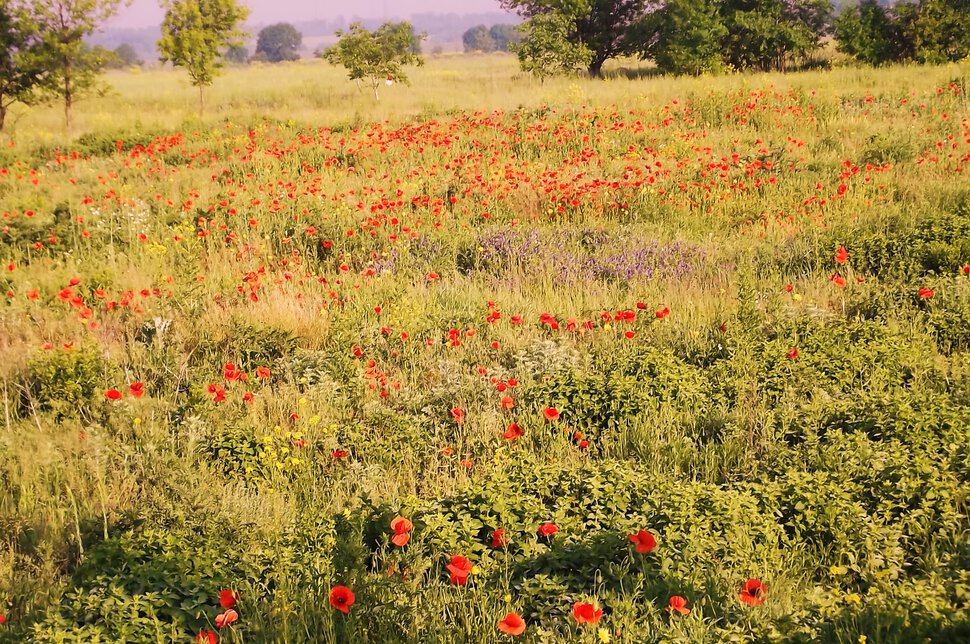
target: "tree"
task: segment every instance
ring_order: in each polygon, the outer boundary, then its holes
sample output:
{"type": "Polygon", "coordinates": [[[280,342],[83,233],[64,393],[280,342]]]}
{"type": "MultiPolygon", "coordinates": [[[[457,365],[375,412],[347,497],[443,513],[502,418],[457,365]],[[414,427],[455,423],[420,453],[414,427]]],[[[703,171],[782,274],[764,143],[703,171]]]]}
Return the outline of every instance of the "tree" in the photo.
{"type": "Polygon", "coordinates": [[[256,50],[256,55],[263,54],[268,62],[273,63],[298,60],[300,57],[298,52],[302,44],[302,35],[293,25],[286,23],[280,23],[263,28],[258,34],[256,50]]]}
{"type": "Polygon", "coordinates": [[[659,69],[667,73],[697,75],[722,71],[725,66],[722,58],[721,41],[728,32],[721,19],[717,0],[669,0],[662,10],[658,11],[649,22],[644,21],[646,43],[645,54],[654,59],[659,69]]]}
{"type": "Polygon", "coordinates": [[[462,37],[464,52],[483,52],[488,53],[496,50],[496,44],[488,28],[484,25],[479,25],[466,30],[462,37]]]}
{"type": "Polygon", "coordinates": [[[163,62],[171,62],[176,66],[185,68],[199,93],[199,109],[200,117],[204,109],[204,88],[212,83],[222,65],[221,59],[227,49],[240,45],[245,34],[239,29],[249,14],[248,8],[239,5],[236,0],[164,0],[166,12],[162,24],[162,35],[157,45],[163,62]]]}
{"type": "Polygon", "coordinates": [[[845,8],[835,20],[834,27],[837,49],[861,62],[872,65],[878,65],[905,60],[914,56],[914,44],[912,40],[910,30],[904,29],[903,22],[899,15],[884,7],[876,0],[864,0],[858,5],[845,8]]]}
{"type": "Polygon", "coordinates": [[[568,18],[556,13],[536,15],[522,26],[523,39],[513,48],[518,57],[521,69],[536,76],[542,80],[549,76],[573,72],[578,69],[589,68],[594,53],[582,43],[575,42],[570,36],[572,24],[568,18]]]}
{"type": "Polygon", "coordinates": [[[235,45],[227,48],[223,56],[223,59],[231,64],[241,65],[247,63],[249,59],[249,51],[244,45],[235,45]]]}
{"type": "Polygon", "coordinates": [[[912,7],[906,7],[904,2],[899,9],[903,23],[910,15],[915,18],[912,24],[916,57],[921,62],[936,64],[960,60],[970,55],[970,0],[923,0],[914,11],[912,7]]]}
{"type": "Polygon", "coordinates": [[[137,66],[141,66],[143,62],[138,55],[137,51],[129,43],[123,43],[112,51],[112,60],[108,62],[108,66],[114,68],[121,68],[137,66]]]}
{"type": "Polygon", "coordinates": [[[496,51],[501,51],[506,52],[510,51],[511,46],[521,41],[521,33],[516,25],[504,24],[495,24],[490,28],[489,33],[494,43],[496,51]]]}
{"type": "Polygon", "coordinates": [[[31,12],[23,4],[11,2],[0,4],[0,132],[4,126],[8,109],[15,103],[29,104],[35,101],[38,95],[37,91],[42,85],[46,76],[41,49],[43,44],[40,28],[31,12]]]}
{"type": "Polygon", "coordinates": [[[101,51],[86,46],[85,39],[116,13],[127,0],[31,0],[34,14],[42,30],[42,64],[47,73],[45,84],[50,93],[63,102],[66,128],[70,133],[73,129],[73,105],[83,94],[96,88],[98,77],[105,61],[101,51]]]}
{"type": "Polygon", "coordinates": [[[547,30],[554,26],[557,32],[563,33],[568,42],[576,46],[575,52],[586,50],[591,53],[587,68],[591,76],[601,76],[603,63],[617,56],[635,52],[639,44],[631,36],[637,23],[656,10],[655,2],[651,0],[501,0],[503,8],[515,11],[531,20],[544,16],[541,25],[522,28],[526,33],[547,30]],[[557,22],[551,22],[550,15],[558,18],[557,22]]]}
{"type": "Polygon", "coordinates": [[[766,71],[773,69],[784,71],[791,56],[803,57],[821,46],[822,37],[828,35],[832,9],[829,0],[724,0],[721,6],[721,16],[728,33],[722,40],[722,45],[727,62],[737,69],[757,68],[766,71]]]}
{"type": "Polygon", "coordinates": [[[368,82],[371,86],[376,100],[379,100],[379,87],[381,83],[392,82],[410,83],[403,68],[409,65],[423,65],[423,59],[416,53],[421,39],[415,35],[412,25],[408,22],[392,23],[385,23],[373,32],[367,30],[360,22],[351,24],[348,32],[337,31],[338,42],[332,47],[322,52],[322,56],[331,63],[347,68],[350,80],[368,82]]]}

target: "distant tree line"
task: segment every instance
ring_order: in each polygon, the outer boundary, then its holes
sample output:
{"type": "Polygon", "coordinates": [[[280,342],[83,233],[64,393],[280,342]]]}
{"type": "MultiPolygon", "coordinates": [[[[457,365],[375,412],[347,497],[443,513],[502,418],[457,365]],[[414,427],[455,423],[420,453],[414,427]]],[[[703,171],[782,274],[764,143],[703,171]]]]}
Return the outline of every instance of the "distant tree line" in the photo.
{"type": "MultiPolygon", "coordinates": [[[[937,63],[958,60],[970,55],[970,0],[903,0],[887,6],[874,0],[845,4],[837,16],[831,0],[502,0],[503,7],[527,18],[521,27],[522,41],[514,46],[524,70],[542,76],[584,68],[592,76],[599,76],[606,61],[621,56],[634,56],[653,61],[663,73],[697,74],[739,70],[784,70],[811,60],[828,38],[835,37],[838,49],[860,62],[875,64],[904,61],[937,63]]],[[[478,31],[471,39],[482,36],[478,31]]]]}
{"type": "Polygon", "coordinates": [[[462,36],[463,48],[466,53],[477,52],[489,53],[494,52],[508,52],[512,46],[521,40],[521,35],[516,25],[502,24],[496,24],[490,27],[483,24],[468,29],[462,36]]]}

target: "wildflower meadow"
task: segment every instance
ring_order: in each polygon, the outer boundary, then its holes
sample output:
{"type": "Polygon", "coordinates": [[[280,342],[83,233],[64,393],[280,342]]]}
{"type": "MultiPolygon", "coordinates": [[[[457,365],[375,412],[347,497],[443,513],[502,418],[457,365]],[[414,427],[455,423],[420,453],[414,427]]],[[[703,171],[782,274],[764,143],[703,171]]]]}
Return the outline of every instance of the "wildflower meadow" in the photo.
{"type": "Polygon", "coordinates": [[[202,118],[186,78],[168,70],[110,72],[108,92],[76,104],[74,137],[64,134],[57,106],[15,110],[0,143],[0,642],[900,642],[970,641],[970,115],[968,63],[673,79],[618,72],[605,80],[522,77],[510,56],[440,56],[411,74],[412,86],[382,86],[379,102],[320,61],[230,70],[210,89],[202,118]]]}

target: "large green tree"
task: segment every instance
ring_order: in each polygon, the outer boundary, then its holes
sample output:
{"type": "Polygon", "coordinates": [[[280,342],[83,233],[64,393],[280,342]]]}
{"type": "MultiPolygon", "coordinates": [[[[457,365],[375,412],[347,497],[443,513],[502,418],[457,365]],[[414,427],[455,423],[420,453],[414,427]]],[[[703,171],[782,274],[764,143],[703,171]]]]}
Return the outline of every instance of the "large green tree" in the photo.
{"type": "Polygon", "coordinates": [[[736,69],[755,69],[784,71],[792,58],[802,58],[821,47],[823,38],[830,32],[832,9],[829,0],[722,0],[720,13],[728,33],[721,41],[726,61],[736,69]]]}
{"type": "Polygon", "coordinates": [[[184,67],[190,76],[193,85],[198,88],[199,110],[201,116],[205,106],[204,88],[210,86],[222,65],[222,59],[228,48],[240,46],[245,35],[241,28],[249,13],[249,9],[241,5],[235,0],[163,0],[166,11],[162,26],[162,35],[157,45],[163,62],[169,62],[178,67],[184,67]]]}
{"type": "Polygon", "coordinates": [[[645,56],[654,59],[659,69],[669,73],[698,75],[704,73],[715,73],[723,70],[725,65],[722,55],[721,41],[729,34],[719,11],[719,0],[669,0],[664,7],[642,23],[642,34],[645,56]]]}
{"type": "Polygon", "coordinates": [[[279,23],[264,28],[260,31],[257,38],[256,55],[264,57],[268,62],[275,63],[287,61],[294,61],[300,59],[299,50],[302,45],[302,34],[292,25],[288,23],[279,23]]]}
{"type": "Polygon", "coordinates": [[[937,64],[959,60],[970,56],[970,0],[923,0],[914,8],[902,11],[902,20],[914,15],[913,32],[914,46],[917,58],[922,62],[937,64]]]}
{"type": "Polygon", "coordinates": [[[837,43],[837,49],[861,62],[872,65],[880,65],[903,60],[914,57],[914,46],[910,31],[904,28],[904,23],[900,16],[890,8],[884,6],[877,0],[863,0],[859,5],[846,7],[834,21],[834,32],[837,43]]]}
{"type": "Polygon", "coordinates": [[[547,77],[567,73],[574,72],[578,69],[588,69],[594,54],[587,46],[580,42],[576,42],[571,36],[572,25],[568,18],[557,13],[537,15],[522,25],[522,40],[513,46],[522,70],[543,80],[547,77]]]}
{"type": "Polygon", "coordinates": [[[375,100],[379,100],[379,88],[382,83],[409,83],[404,67],[411,65],[423,65],[423,58],[419,55],[421,38],[415,34],[412,26],[409,22],[383,23],[376,31],[369,31],[360,23],[353,23],[347,32],[337,31],[338,42],[320,55],[333,64],[343,66],[347,71],[350,79],[359,82],[363,81],[369,83],[374,94],[375,100]]]}
{"type": "Polygon", "coordinates": [[[47,75],[44,64],[43,45],[40,26],[25,2],[2,1],[0,5],[0,131],[4,127],[8,110],[15,103],[31,103],[37,99],[38,91],[47,75]]]}
{"type": "Polygon", "coordinates": [[[65,124],[69,133],[73,128],[73,106],[80,96],[98,86],[98,77],[105,62],[102,50],[90,48],[84,41],[115,14],[121,6],[128,4],[128,0],[31,0],[30,5],[37,22],[41,25],[43,46],[41,50],[43,54],[42,64],[47,73],[47,86],[50,92],[63,102],[65,124]]]}
{"type": "MultiPolygon", "coordinates": [[[[640,20],[654,11],[657,3],[650,0],[502,0],[502,6],[532,20],[545,17],[539,27],[548,28],[554,26],[567,25],[566,36],[569,42],[589,51],[591,55],[587,67],[590,75],[601,76],[603,64],[609,59],[642,49],[633,36],[634,28],[640,20]],[[550,20],[550,16],[559,17],[558,21],[550,20]]],[[[538,32],[536,24],[530,28],[527,23],[522,29],[525,34],[538,32]]]]}

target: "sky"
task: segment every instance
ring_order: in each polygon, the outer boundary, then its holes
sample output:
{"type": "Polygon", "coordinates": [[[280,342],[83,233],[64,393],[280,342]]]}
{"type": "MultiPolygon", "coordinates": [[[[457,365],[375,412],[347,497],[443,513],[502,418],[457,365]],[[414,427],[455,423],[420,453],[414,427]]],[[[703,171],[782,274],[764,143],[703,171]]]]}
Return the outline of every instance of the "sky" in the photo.
{"type": "MultiPolygon", "coordinates": [[[[499,0],[240,0],[252,9],[249,24],[266,24],[283,21],[292,22],[315,20],[331,20],[341,15],[348,20],[353,17],[368,18],[405,18],[414,13],[481,13],[501,10],[499,0]]],[[[158,0],[133,0],[133,2],[109,23],[108,27],[135,28],[157,26],[161,23],[162,13],[158,0]]]]}

